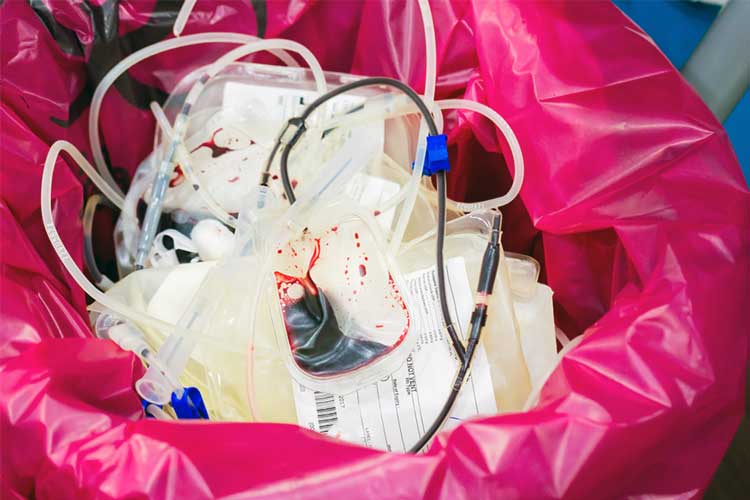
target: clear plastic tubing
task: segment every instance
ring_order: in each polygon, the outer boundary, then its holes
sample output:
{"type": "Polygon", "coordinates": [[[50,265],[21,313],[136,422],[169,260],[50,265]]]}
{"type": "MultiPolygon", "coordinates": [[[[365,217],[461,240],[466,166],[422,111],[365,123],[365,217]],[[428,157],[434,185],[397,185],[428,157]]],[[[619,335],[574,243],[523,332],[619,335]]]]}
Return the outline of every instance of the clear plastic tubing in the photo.
{"type": "MultiPolygon", "coordinates": [[[[418,5],[422,19],[425,38],[425,49],[426,53],[425,58],[426,65],[425,72],[425,82],[424,95],[426,100],[433,101],[435,97],[436,82],[437,74],[435,29],[428,0],[418,0],[418,5]]],[[[173,32],[176,37],[180,36],[186,24],[190,14],[194,8],[197,0],[185,0],[178,14],[173,27],[173,32]]],[[[442,124],[440,124],[437,129],[442,130],[442,124]]]]}
{"type": "Polygon", "coordinates": [[[105,294],[86,278],[84,274],[78,267],[62,241],[56,229],[52,212],[52,183],[55,165],[61,152],[66,152],[91,178],[98,188],[104,190],[100,185],[103,181],[88,163],[80,152],[70,143],[66,141],[57,141],[51,147],[46,158],[43,170],[40,201],[42,218],[45,230],[52,245],[60,260],[71,276],[81,288],[87,294],[105,307],[124,318],[130,319],[137,323],[168,333],[174,330],[175,325],[164,322],[141,312],[105,294]]]}
{"type": "MultiPolygon", "coordinates": [[[[427,132],[426,122],[422,118],[418,135],[417,154],[416,160],[411,177],[405,189],[404,203],[395,227],[389,246],[389,250],[394,256],[401,243],[417,196],[420,181],[422,176],[427,132]]],[[[437,71],[436,54],[436,45],[434,25],[428,0],[418,0],[418,4],[422,18],[425,37],[425,78],[424,101],[429,109],[433,109],[435,96],[437,71]]],[[[443,122],[441,112],[434,113],[438,132],[442,132],[443,122]]],[[[389,199],[384,205],[390,205],[389,199]]]]}
{"type": "Polygon", "coordinates": [[[118,209],[122,210],[124,205],[124,198],[109,184],[99,175],[97,171],[74,145],[67,141],[57,141],[50,149],[48,156],[48,160],[55,150],[54,156],[55,160],[61,151],[65,151],[84,172],[91,180],[104,196],[112,202],[118,209]]]}
{"type": "MultiPolygon", "coordinates": [[[[424,96],[426,101],[428,101],[428,107],[435,98],[437,71],[435,29],[428,0],[418,0],[418,5],[421,13],[425,38],[425,59],[426,63],[424,96]]],[[[443,129],[442,125],[437,128],[443,129]]]]}
{"type": "Polygon", "coordinates": [[[524,160],[520,145],[515,134],[509,124],[493,109],[485,105],[473,101],[462,99],[448,99],[435,102],[441,110],[454,109],[463,109],[472,111],[480,114],[492,121],[497,128],[501,131],[510,148],[514,172],[512,185],[505,195],[480,202],[468,203],[454,201],[456,208],[465,212],[496,208],[506,205],[512,201],[519,193],[524,180],[524,160]]]}
{"type": "MultiPolygon", "coordinates": [[[[105,76],[96,89],[91,102],[89,117],[89,136],[94,162],[100,174],[113,189],[121,196],[122,192],[110,173],[103,154],[99,128],[99,117],[104,97],[109,89],[119,77],[133,66],[150,57],[182,47],[209,43],[244,44],[259,40],[253,36],[234,33],[216,32],[211,32],[185,36],[178,38],[162,41],[135,52],[115,65],[105,76]]],[[[297,62],[286,52],[275,50],[271,52],[288,66],[298,66],[297,62]]]]}
{"type": "Polygon", "coordinates": [[[179,37],[184,29],[187,22],[190,14],[196,4],[197,0],[185,0],[179,11],[174,23],[173,28],[173,33],[175,37],[179,37]]]}

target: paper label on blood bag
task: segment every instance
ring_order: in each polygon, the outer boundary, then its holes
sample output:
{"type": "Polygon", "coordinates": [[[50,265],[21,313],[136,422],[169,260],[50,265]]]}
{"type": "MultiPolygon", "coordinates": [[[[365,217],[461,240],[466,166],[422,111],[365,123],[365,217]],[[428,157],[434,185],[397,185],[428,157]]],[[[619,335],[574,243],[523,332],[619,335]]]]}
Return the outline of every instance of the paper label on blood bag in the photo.
{"type": "MultiPolygon", "coordinates": [[[[298,422],[302,426],[351,442],[379,449],[402,452],[410,449],[431,425],[443,406],[451,390],[459,363],[442,325],[436,271],[433,267],[407,275],[406,281],[423,325],[416,346],[404,363],[395,373],[355,392],[341,396],[308,389],[294,381],[294,393],[298,422]]],[[[496,414],[497,410],[486,352],[480,343],[472,364],[471,376],[464,385],[444,429],[453,427],[466,418],[478,415],[496,414]]],[[[450,312],[459,332],[466,336],[474,303],[463,258],[459,257],[446,261],[446,282],[450,312]]]]}
{"type": "Polygon", "coordinates": [[[398,193],[400,187],[398,183],[383,178],[362,173],[359,173],[346,185],[346,192],[352,199],[373,210],[373,214],[380,226],[386,231],[390,230],[395,214],[395,206],[389,209],[381,212],[378,208],[379,207],[398,193]]]}
{"type": "MultiPolygon", "coordinates": [[[[316,91],[289,87],[270,86],[228,81],[224,89],[224,102],[236,108],[243,107],[250,107],[269,119],[282,121],[301,114],[303,110],[319,96],[316,91]]],[[[364,102],[364,97],[352,94],[342,94],[330,100],[321,111],[328,117],[349,111],[364,102]]]]}

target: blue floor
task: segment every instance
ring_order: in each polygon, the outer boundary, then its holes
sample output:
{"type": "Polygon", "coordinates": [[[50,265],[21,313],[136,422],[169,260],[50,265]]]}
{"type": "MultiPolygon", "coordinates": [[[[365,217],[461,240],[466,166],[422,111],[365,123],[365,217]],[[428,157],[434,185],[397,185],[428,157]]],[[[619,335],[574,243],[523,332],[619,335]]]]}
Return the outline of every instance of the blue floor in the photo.
{"type": "MultiPolygon", "coordinates": [[[[679,69],[684,65],[719,11],[719,6],[689,0],[613,0],[616,5],[649,34],[675,66],[679,69]]],[[[750,93],[746,93],[739,104],[723,124],[731,140],[743,170],[746,180],[750,186],[750,93]]]]}

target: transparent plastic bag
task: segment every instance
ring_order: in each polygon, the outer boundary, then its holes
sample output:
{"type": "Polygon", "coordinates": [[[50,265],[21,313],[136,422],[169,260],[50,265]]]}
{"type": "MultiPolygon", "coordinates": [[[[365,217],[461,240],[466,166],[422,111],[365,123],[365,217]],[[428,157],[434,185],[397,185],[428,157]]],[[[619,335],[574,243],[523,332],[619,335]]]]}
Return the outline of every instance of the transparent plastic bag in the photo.
{"type": "Polygon", "coordinates": [[[533,390],[539,389],[557,362],[557,346],[553,310],[552,291],[550,287],[538,282],[540,266],[536,260],[528,256],[514,253],[506,253],[506,259],[510,280],[514,309],[520,333],[521,343],[531,379],[533,390]]]}
{"type": "Polygon", "coordinates": [[[276,248],[272,266],[276,286],[272,291],[278,304],[274,318],[279,346],[288,356],[288,368],[295,378],[306,386],[345,393],[365,384],[364,380],[381,377],[400,365],[413,344],[409,332],[420,327],[410,310],[409,296],[395,262],[388,253],[374,217],[367,212],[352,207],[345,203],[336,203],[317,211],[300,236],[276,248]]]}
{"type": "MultiPolygon", "coordinates": [[[[520,331],[515,315],[506,256],[502,251],[493,293],[488,299],[488,318],[482,333],[480,344],[486,351],[497,408],[502,412],[521,410],[531,388],[529,374],[521,344],[520,331]]],[[[472,212],[447,223],[444,251],[446,260],[461,256],[473,292],[479,277],[482,259],[491,225],[492,211],[472,212]]],[[[431,231],[418,239],[405,244],[397,257],[405,274],[418,270],[434,260],[435,244],[435,232],[431,231]]]]}

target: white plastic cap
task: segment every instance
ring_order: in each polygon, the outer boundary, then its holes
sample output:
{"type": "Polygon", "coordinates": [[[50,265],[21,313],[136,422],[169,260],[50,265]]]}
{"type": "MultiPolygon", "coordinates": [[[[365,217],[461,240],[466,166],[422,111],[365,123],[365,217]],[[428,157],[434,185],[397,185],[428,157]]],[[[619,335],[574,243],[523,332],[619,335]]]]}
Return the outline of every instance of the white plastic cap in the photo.
{"type": "Polygon", "coordinates": [[[220,222],[214,219],[203,219],[194,226],[191,232],[191,239],[203,261],[214,261],[230,255],[233,249],[234,241],[234,236],[230,230],[220,222]]]}

